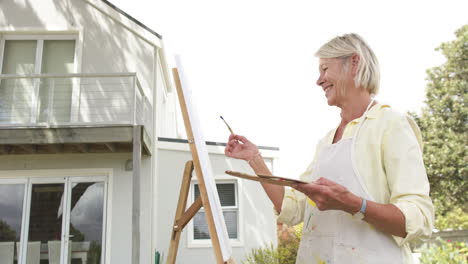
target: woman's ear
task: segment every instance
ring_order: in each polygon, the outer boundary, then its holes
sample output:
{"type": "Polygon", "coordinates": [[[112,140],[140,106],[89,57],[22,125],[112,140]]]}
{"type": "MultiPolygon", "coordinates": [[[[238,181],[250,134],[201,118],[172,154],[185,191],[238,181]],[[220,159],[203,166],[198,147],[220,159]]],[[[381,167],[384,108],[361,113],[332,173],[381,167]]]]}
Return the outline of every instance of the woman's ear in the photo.
{"type": "Polygon", "coordinates": [[[351,68],[353,75],[356,75],[358,70],[358,68],[360,61],[360,56],[357,54],[353,54],[351,57],[351,68]]]}

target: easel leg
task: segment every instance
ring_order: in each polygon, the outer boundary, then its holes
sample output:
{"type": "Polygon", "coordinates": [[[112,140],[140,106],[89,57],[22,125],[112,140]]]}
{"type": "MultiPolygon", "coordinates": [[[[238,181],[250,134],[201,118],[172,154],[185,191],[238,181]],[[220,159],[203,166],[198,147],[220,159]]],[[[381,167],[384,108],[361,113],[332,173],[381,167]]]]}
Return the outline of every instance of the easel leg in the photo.
{"type": "Polygon", "coordinates": [[[193,161],[187,161],[185,166],[183,178],[179,196],[179,199],[176,211],[171,239],[167,260],[167,264],[175,264],[178,248],[181,232],[182,234],[183,227],[180,227],[178,223],[180,218],[184,215],[187,202],[191,179],[193,170],[194,170],[193,161]]]}

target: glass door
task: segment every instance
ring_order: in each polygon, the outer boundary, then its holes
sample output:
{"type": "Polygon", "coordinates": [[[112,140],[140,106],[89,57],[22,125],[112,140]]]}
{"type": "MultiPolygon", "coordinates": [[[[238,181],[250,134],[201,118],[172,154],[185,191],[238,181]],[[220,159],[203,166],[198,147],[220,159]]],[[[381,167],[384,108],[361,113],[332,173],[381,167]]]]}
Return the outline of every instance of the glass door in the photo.
{"type": "Polygon", "coordinates": [[[0,263],[28,264],[32,263],[49,264],[95,264],[104,263],[106,205],[107,187],[107,178],[103,176],[89,177],[32,178],[14,179],[0,179],[0,263]]]}
{"type": "MultiPolygon", "coordinates": [[[[9,79],[1,80],[0,85],[0,122],[17,123],[29,123],[31,120],[31,115],[33,111],[33,107],[31,103],[34,99],[35,87],[34,79],[22,78],[24,79],[9,79]]],[[[37,40],[5,40],[3,50],[3,61],[1,67],[1,74],[17,74],[26,75],[36,73],[37,44],[37,40]]]]}
{"type": "MultiPolygon", "coordinates": [[[[59,122],[70,122],[71,114],[73,83],[73,79],[69,78],[46,78],[41,80],[41,84],[39,89],[38,112],[38,122],[56,123],[59,122]]],[[[73,73],[74,69],[75,45],[75,40],[44,40],[42,58],[41,73],[48,74],[50,73],[59,74],[73,73]]]]}
{"type": "Polygon", "coordinates": [[[0,183],[0,260],[4,263],[18,263],[19,255],[19,243],[21,239],[24,205],[26,190],[26,181],[20,182],[22,181],[2,180],[0,183]]]}
{"type": "Polygon", "coordinates": [[[41,264],[61,264],[61,248],[64,243],[63,236],[63,209],[64,204],[63,197],[66,197],[65,178],[60,178],[56,179],[50,178],[42,179],[32,179],[31,181],[29,198],[30,204],[28,213],[29,215],[27,223],[28,230],[27,234],[27,244],[23,246],[26,252],[26,263],[38,263],[39,260],[41,264]]]}
{"type": "Polygon", "coordinates": [[[104,234],[105,206],[105,202],[106,186],[104,181],[91,181],[84,179],[71,178],[70,187],[70,193],[69,208],[70,208],[68,228],[69,246],[67,247],[68,259],[72,259],[72,263],[77,263],[96,264],[103,263],[103,251],[105,232],[104,234]]]}
{"type": "MultiPolygon", "coordinates": [[[[71,121],[74,89],[79,89],[74,78],[51,78],[24,78],[6,79],[0,81],[0,122],[17,123],[28,123],[45,122],[50,123],[67,122],[71,121]]],[[[68,35],[31,36],[11,35],[0,41],[0,58],[4,58],[0,63],[0,73],[16,75],[47,74],[62,74],[73,73],[75,70],[76,36],[68,35]]]]}

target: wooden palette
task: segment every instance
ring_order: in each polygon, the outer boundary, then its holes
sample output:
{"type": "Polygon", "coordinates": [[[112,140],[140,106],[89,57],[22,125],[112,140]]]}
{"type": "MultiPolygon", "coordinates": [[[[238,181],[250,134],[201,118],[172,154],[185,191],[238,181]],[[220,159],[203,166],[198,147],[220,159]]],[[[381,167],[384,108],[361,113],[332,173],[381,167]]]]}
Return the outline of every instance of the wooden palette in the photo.
{"type": "Polygon", "coordinates": [[[291,186],[292,184],[303,183],[301,184],[306,184],[308,183],[300,180],[285,177],[266,175],[259,174],[255,175],[252,175],[244,173],[233,171],[228,170],[224,172],[229,175],[245,179],[261,182],[278,185],[287,186],[291,186]]]}

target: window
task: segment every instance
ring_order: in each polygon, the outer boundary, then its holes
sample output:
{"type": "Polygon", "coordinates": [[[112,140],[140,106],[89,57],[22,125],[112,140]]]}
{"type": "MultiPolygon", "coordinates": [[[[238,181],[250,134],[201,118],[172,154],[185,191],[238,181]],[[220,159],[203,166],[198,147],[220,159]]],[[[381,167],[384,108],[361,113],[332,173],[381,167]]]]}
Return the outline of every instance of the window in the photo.
{"type": "MultiPolygon", "coordinates": [[[[219,196],[222,209],[225,221],[227,227],[228,235],[230,239],[239,239],[239,210],[238,205],[237,186],[236,182],[227,182],[225,183],[217,183],[216,185],[219,196]]],[[[205,216],[205,213],[202,207],[198,213],[194,216],[193,221],[193,232],[192,239],[195,241],[207,240],[210,239],[209,232],[205,216]]],[[[198,184],[194,183],[193,186],[193,197],[195,201],[199,197],[200,193],[198,184]]]]}
{"type": "MultiPolygon", "coordinates": [[[[70,79],[24,78],[22,79],[10,79],[2,80],[0,84],[0,122],[22,123],[49,122],[65,122],[70,121],[71,115],[72,93],[73,86],[70,79]]],[[[74,72],[76,63],[76,36],[70,35],[31,36],[25,35],[6,35],[0,43],[0,58],[4,58],[0,62],[0,73],[25,75],[38,74],[65,74],[74,72]]]]}
{"type": "Polygon", "coordinates": [[[36,263],[104,263],[106,190],[107,180],[105,176],[94,176],[92,177],[71,177],[49,178],[28,177],[16,179],[0,179],[0,260],[15,264],[36,263]]]}

